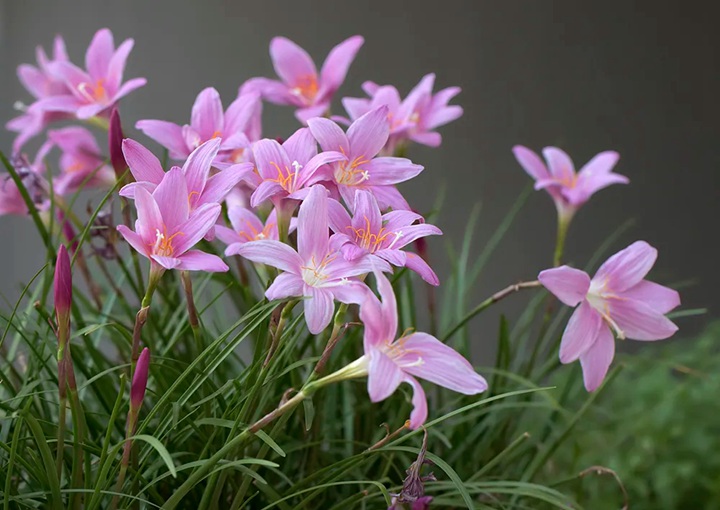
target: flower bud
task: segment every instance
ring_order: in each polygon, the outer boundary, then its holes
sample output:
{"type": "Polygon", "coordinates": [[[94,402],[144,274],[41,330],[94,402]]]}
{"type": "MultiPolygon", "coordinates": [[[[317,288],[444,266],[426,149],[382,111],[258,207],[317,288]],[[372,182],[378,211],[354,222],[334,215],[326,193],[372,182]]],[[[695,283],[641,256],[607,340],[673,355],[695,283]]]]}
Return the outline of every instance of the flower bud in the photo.
{"type": "Polygon", "coordinates": [[[62,209],[58,208],[57,211],[57,218],[62,230],[63,235],[70,246],[70,250],[73,254],[77,251],[78,247],[78,242],[76,234],[71,224],[70,220],[66,216],[62,209]]]}
{"type": "Polygon", "coordinates": [[[121,124],[120,116],[117,108],[115,107],[111,112],[109,129],[108,132],[108,140],[110,159],[117,178],[120,179],[128,168],[127,164],[122,151],[122,142],[124,137],[121,124]]]}
{"type": "Polygon", "coordinates": [[[66,333],[69,331],[70,311],[72,303],[72,278],[70,260],[68,253],[64,245],[60,245],[58,252],[54,278],[54,296],[55,310],[58,326],[58,330],[66,333]]]}
{"type": "Polygon", "coordinates": [[[150,359],[150,352],[148,348],[144,348],[139,357],[133,377],[131,388],[130,403],[132,410],[138,410],[142,405],[146,389],[147,383],[150,359]]]}

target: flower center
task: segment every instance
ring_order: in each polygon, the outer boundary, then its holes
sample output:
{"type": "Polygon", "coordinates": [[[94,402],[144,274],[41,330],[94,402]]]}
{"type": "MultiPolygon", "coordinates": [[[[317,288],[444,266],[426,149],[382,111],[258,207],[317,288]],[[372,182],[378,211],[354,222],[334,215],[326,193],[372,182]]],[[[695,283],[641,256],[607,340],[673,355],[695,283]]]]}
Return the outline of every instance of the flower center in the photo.
{"type": "MultiPolygon", "coordinates": [[[[334,176],[337,183],[340,184],[350,186],[357,186],[370,179],[369,171],[363,169],[362,166],[368,163],[370,160],[363,155],[355,158],[351,161],[347,160],[339,162],[335,167],[334,176]]],[[[341,146],[339,151],[345,155],[344,149],[341,146]]]]}
{"type": "MultiPolygon", "coordinates": [[[[324,283],[329,277],[326,273],[326,266],[338,256],[334,253],[328,254],[318,263],[316,262],[315,257],[311,257],[310,263],[306,266],[301,266],[301,275],[304,282],[309,286],[316,287],[324,283]]],[[[347,281],[347,279],[342,279],[343,283],[347,281]]]]}
{"type": "Polygon", "coordinates": [[[405,344],[408,336],[412,331],[412,327],[404,332],[396,341],[387,343],[381,348],[383,352],[395,362],[401,369],[414,367],[423,365],[425,363],[421,353],[415,350],[405,348],[405,344]]]}
{"type": "Polygon", "coordinates": [[[154,256],[155,255],[167,257],[172,257],[174,254],[173,239],[179,235],[184,235],[184,232],[177,232],[169,237],[167,234],[166,228],[167,227],[163,226],[163,232],[156,228],[156,240],[152,247],[154,256]]]}
{"type": "Polygon", "coordinates": [[[292,164],[294,171],[290,170],[287,166],[284,166],[284,171],[276,162],[270,162],[271,165],[274,166],[278,174],[275,179],[270,179],[271,181],[279,183],[286,192],[291,193],[296,190],[298,176],[302,165],[297,161],[293,161],[292,164]]]}
{"type": "Polygon", "coordinates": [[[346,227],[355,235],[355,244],[371,253],[373,253],[381,248],[382,244],[392,236],[394,236],[394,238],[386,248],[391,249],[392,247],[403,234],[402,231],[395,232],[387,231],[383,227],[376,233],[372,231],[368,217],[364,216],[365,226],[366,227],[357,229],[351,226],[346,227]]]}
{"type": "Polygon", "coordinates": [[[600,283],[592,281],[586,297],[588,302],[602,317],[611,328],[615,331],[617,338],[622,340],[626,338],[624,331],[619,326],[611,316],[609,302],[612,299],[620,299],[607,288],[607,281],[600,283]]]}
{"type": "Polygon", "coordinates": [[[305,104],[310,105],[316,97],[319,90],[319,86],[317,76],[313,75],[308,75],[302,76],[296,81],[294,88],[290,89],[291,94],[302,100],[305,104]]]}
{"type": "Polygon", "coordinates": [[[270,238],[270,234],[271,230],[275,227],[275,223],[269,223],[265,225],[261,232],[259,231],[253,227],[253,226],[250,222],[246,221],[245,224],[245,229],[237,231],[238,235],[248,241],[262,240],[270,238]]]}
{"type": "Polygon", "coordinates": [[[240,149],[236,149],[231,152],[229,158],[230,161],[234,163],[240,163],[244,161],[244,157],[243,157],[245,149],[241,148],[240,149]]]}
{"type": "Polygon", "coordinates": [[[94,84],[87,82],[83,82],[78,85],[77,88],[80,93],[87,101],[92,103],[94,102],[103,103],[108,101],[108,97],[107,92],[104,86],[104,79],[99,79],[94,84]]]}

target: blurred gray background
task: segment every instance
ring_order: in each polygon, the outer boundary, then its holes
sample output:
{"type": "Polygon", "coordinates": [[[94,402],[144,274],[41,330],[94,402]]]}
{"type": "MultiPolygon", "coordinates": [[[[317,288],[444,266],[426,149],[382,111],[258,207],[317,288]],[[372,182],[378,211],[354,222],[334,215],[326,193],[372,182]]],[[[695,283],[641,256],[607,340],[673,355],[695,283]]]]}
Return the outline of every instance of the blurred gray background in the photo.
{"type": "MultiPolygon", "coordinates": [[[[613,247],[613,253],[636,239],[645,239],[661,251],[653,278],[664,283],[693,282],[682,290],[683,307],[709,307],[712,316],[720,303],[716,220],[719,215],[720,154],[718,150],[720,107],[716,97],[720,90],[718,4],[666,2],[486,1],[482,0],[337,2],[130,1],[121,1],[0,1],[0,118],[4,122],[13,116],[13,101],[31,99],[16,80],[14,68],[22,62],[33,63],[36,44],[49,48],[56,33],[64,35],[72,60],[82,64],[86,47],[97,28],[111,27],[117,42],[132,36],[136,42],[125,77],[145,76],[150,83],[124,100],[121,109],[127,134],[158,148],[131,127],[136,120],[150,117],[187,123],[195,95],[205,86],[216,86],[227,106],[243,81],[252,76],[274,76],[268,53],[269,40],[283,34],[307,49],[320,64],[331,47],[350,35],[361,34],[367,39],[339,95],[362,96],[360,85],[365,79],[396,85],[404,95],[427,72],[437,72],[437,87],[460,85],[464,92],[454,101],[465,108],[464,117],[440,130],[445,140],[439,150],[414,146],[410,156],[427,170],[401,189],[420,212],[430,210],[442,185],[447,193],[439,224],[447,236],[429,241],[442,279],[449,267],[444,243],[460,244],[472,207],[483,203],[473,253],[478,255],[495,227],[531,180],[514,161],[510,148],[519,142],[536,150],[551,144],[566,149],[579,167],[600,150],[615,149],[622,155],[617,171],[631,178],[631,186],[616,186],[600,192],[577,216],[570,231],[566,260],[582,267],[607,236],[630,217],[637,220],[636,226],[613,247]]],[[[554,206],[545,192],[534,193],[473,291],[477,300],[515,281],[535,278],[538,271],[551,265],[555,228],[554,206]]],[[[13,302],[21,286],[39,267],[44,255],[29,219],[3,216],[0,220],[0,292],[13,302]]],[[[296,128],[291,109],[266,106],[265,136],[285,136],[296,128]]],[[[493,311],[479,319],[492,333],[478,341],[494,342],[498,311],[493,311]]],[[[685,332],[698,330],[709,317],[680,319],[685,332]]],[[[516,311],[523,298],[515,297],[499,309],[516,311]]],[[[13,137],[2,131],[0,145],[7,152],[13,137]]]]}

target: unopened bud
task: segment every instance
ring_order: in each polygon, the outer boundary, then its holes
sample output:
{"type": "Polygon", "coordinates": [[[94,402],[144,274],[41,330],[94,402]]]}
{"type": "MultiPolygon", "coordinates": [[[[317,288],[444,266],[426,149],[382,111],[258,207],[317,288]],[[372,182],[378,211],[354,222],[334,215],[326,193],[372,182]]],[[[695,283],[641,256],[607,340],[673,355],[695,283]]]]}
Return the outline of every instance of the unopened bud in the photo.
{"type": "Polygon", "coordinates": [[[150,352],[148,348],[144,348],[139,357],[133,377],[131,388],[131,410],[139,410],[142,404],[146,390],[147,384],[150,360],[150,352]]]}
{"type": "Polygon", "coordinates": [[[60,332],[63,328],[66,333],[69,331],[70,311],[72,304],[72,278],[70,260],[68,253],[64,245],[60,245],[57,256],[54,279],[54,301],[56,317],[58,324],[58,329],[60,332]]]}
{"type": "Polygon", "coordinates": [[[128,168],[127,164],[122,151],[122,142],[124,137],[121,124],[120,116],[117,108],[113,108],[111,113],[108,134],[108,143],[111,163],[114,169],[117,178],[120,179],[128,168]]]}

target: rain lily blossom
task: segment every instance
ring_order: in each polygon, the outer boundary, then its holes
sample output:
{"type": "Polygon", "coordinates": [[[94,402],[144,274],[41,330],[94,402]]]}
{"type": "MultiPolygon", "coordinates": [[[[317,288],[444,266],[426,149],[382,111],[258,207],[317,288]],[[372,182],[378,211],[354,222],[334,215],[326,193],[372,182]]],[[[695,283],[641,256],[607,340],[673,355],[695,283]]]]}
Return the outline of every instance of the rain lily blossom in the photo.
{"type": "Polygon", "coordinates": [[[419,274],[425,281],[433,285],[439,285],[439,280],[434,272],[421,257],[413,253],[402,251],[403,248],[417,239],[430,235],[442,235],[441,229],[425,223],[414,224],[424,219],[420,215],[409,211],[391,211],[382,216],[376,199],[369,191],[357,190],[355,198],[352,218],[341,204],[331,199],[329,206],[330,227],[335,233],[331,239],[332,246],[339,246],[345,259],[351,261],[364,256],[377,257],[399,267],[408,267],[419,274]]]}
{"type": "Polygon", "coordinates": [[[228,245],[228,249],[231,253],[235,252],[238,246],[248,242],[260,240],[273,240],[277,241],[279,239],[276,210],[272,210],[265,223],[262,222],[252,210],[236,205],[232,206],[228,205],[228,215],[232,228],[220,225],[215,227],[216,236],[223,242],[228,245]]]}
{"type": "Polygon", "coordinates": [[[262,94],[264,99],[275,104],[297,106],[296,116],[303,124],[310,118],[323,115],[329,110],[332,98],[344,81],[349,68],[364,40],[361,36],[353,36],[333,48],[328,55],[319,74],[313,61],[306,51],[285,37],[275,37],[270,44],[270,52],[274,68],[281,81],[264,78],[254,78],[246,82],[240,89],[240,94],[255,92],[262,94]]]}
{"type": "Polygon", "coordinates": [[[535,179],[535,190],[545,189],[551,196],[555,203],[561,221],[569,222],[576,211],[597,191],[613,184],[628,184],[629,178],[612,172],[619,158],[618,153],[613,151],[601,152],[594,157],[576,173],[573,162],[565,152],[555,147],[546,147],[543,151],[547,166],[536,153],[525,147],[518,145],[513,148],[514,155],[520,164],[530,176],[535,179]]]}
{"type": "Polygon", "coordinates": [[[191,249],[196,243],[202,239],[215,224],[221,211],[221,206],[217,203],[211,202],[200,205],[191,213],[189,199],[188,184],[181,168],[175,167],[165,174],[162,180],[151,194],[145,187],[137,187],[134,194],[137,217],[134,231],[124,225],[119,225],[117,229],[130,245],[139,253],[152,261],[153,270],[157,273],[166,269],[197,270],[212,272],[223,272],[228,270],[228,266],[217,256],[200,251],[191,249]]]}
{"type": "Polygon", "coordinates": [[[273,240],[261,240],[244,243],[236,243],[227,248],[226,255],[238,254],[254,262],[270,265],[283,271],[266,291],[265,296],[271,300],[293,297],[304,297],[303,301],[306,321],[309,330],[313,335],[322,332],[331,321],[334,310],[334,300],[350,304],[363,302],[369,290],[366,285],[354,277],[366,274],[373,270],[374,264],[369,258],[363,258],[350,262],[346,261],[339,252],[330,249],[329,239],[327,191],[322,185],[314,185],[299,208],[297,226],[297,251],[286,244],[273,240]]]}
{"type": "Polygon", "coordinates": [[[442,136],[434,130],[461,117],[464,111],[461,106],[447,104],[462,90],[458,87],[448,87],[433,94],[435,75],[431,73],[423,77],[402,102],[399,93],[395,87],[388,85],[382,86],[370,81],[364,83],[362,88],[371,98],[343,98],[342,102],[352,122],[378,106],[387,105],[390,123],[390,136],[384,152],[390,154],[410,141],[437,148],[442,142],[442,136]]]}
{"type": "Polygon", "coordinates": [[[248,161],[251,156],[251,143],[257,141],[261,135],[261,123],[262,103],[258,94],[250,93],[239,96],[224,112],[219,93],[213,87],[207,87],[198,95],[192,108],[190,124],[180,125],[160,120],[142,120],[136,123],[136,127],[168,150],[172,159],[185,159],[199,146],[210,139],[221,138],[222,141],[214,163],[218,168],[248,161]]]}
{"type": "Polygon", "coordinates": [[[364,366],[368,377],[368,392],[372,402],[379,402],[389,397],[403,381],[413,388],[412,404],[414,408],[410,417],[410,429],[416,429],[426,421],[428,414],[425,392],[416,377],[424,379],[462,394],[473,395],[485,391],[488,386],[484,378],[477,373],[469,362],[453,349],[427,333],[411,333],[396,340],[398,320],[396,299],[390,282],[384,275],[375,272],[382,301],[370,293],[360,308],[360,317],[364,325],[364,355],[354,365],[364,366]]]}
{"type": "Polygon", "coordinates": [[[71,126],[57,130],[48,131],[48,140],[62,151],[59,165],[62,172],[53,182],[54,191],[58,195],[64,195],[75,192],[82,188],[99,187],[111,187],[115,181],[115,173],[111,166],[107,165],[100,149],[92,133],[83,127],[71,126]]]}
{"type": "Polygon", "coordinates": [[[56,97],[53,104],[57,110],[75,114],[80,119],[89,119],[108,110],[120,99],[132,91],[145,85],[145,78],[132,79],[123,84],[123,76],[127,59],[135,42],[131,39],[127,39],[116,49],[114,45],[113,36],[109,29],[101,29],[96,33],[87,50],[85,57],[86,70],[81,69],[68,61],[59,61],[54,64],[53,71],[62,78],[69,89],[71,94],[56,97]]]}
{"type": "Polygon", "coordinates": [[[614,344],[613,331],[620,340],[626,338],[644,341],[661,340],[672,336],[679,328],[664,315],[680,304],[679,294],[674,290],[644,279],[654,264],[657,257],[657,250],[644,241],[637,241],[608,259],[599,269],[592,279],[583,271],[565,266],[542,271],[538,277],[541,283],[562,302],[569,306],[579,306],[572,315],[563,334],[559,355],[561,363],[570,363],[579,359],[582,366],[585,386],[588,391],[594,391],[602,382],[614,356],[614,344]]]}
{"type": "Polygon", "coordinates": [[[363,115],[350,125],[346,133],[332,120],[321,118],[315,118],[308,121],[309,128],[324,151],[339,151],[344,157],[326,168],[326,178],[334,183],[346,204],[351,208],[355,197],[355,191],[361,189],[371,191],[383,211],[388,208],[410,210],[409,205],[394,185],[412,178],[422,171],[424,167],[412,163],[409,159],[394,157],[375,157],[385,145],[389,136],[388,106],[382,106],[363,115]]]}
{"type": "MultiPolygon", "coordinates": [[[[176,167],[185,177],[187,184],[187,195],[184,200],[189,206],[191,212],[206,204],[216,204],[222,202],[235,185],[252,172],[253,166],[250,162],[231,166],[210,177],[210,172],[220,147],[221,139],[215,138],[202,144],[190,154],[182,168],[176,167]]],[[[123,152],[125,159],[136,182],[124,186],[120,191],[120,195],[130,198],[135,198],[139,188],[143,188],[150,192],[154,191],[164,179],[166,175],[158,158],[142,145],[132,139],[125,139],[123,143],[123,152]]]]}

